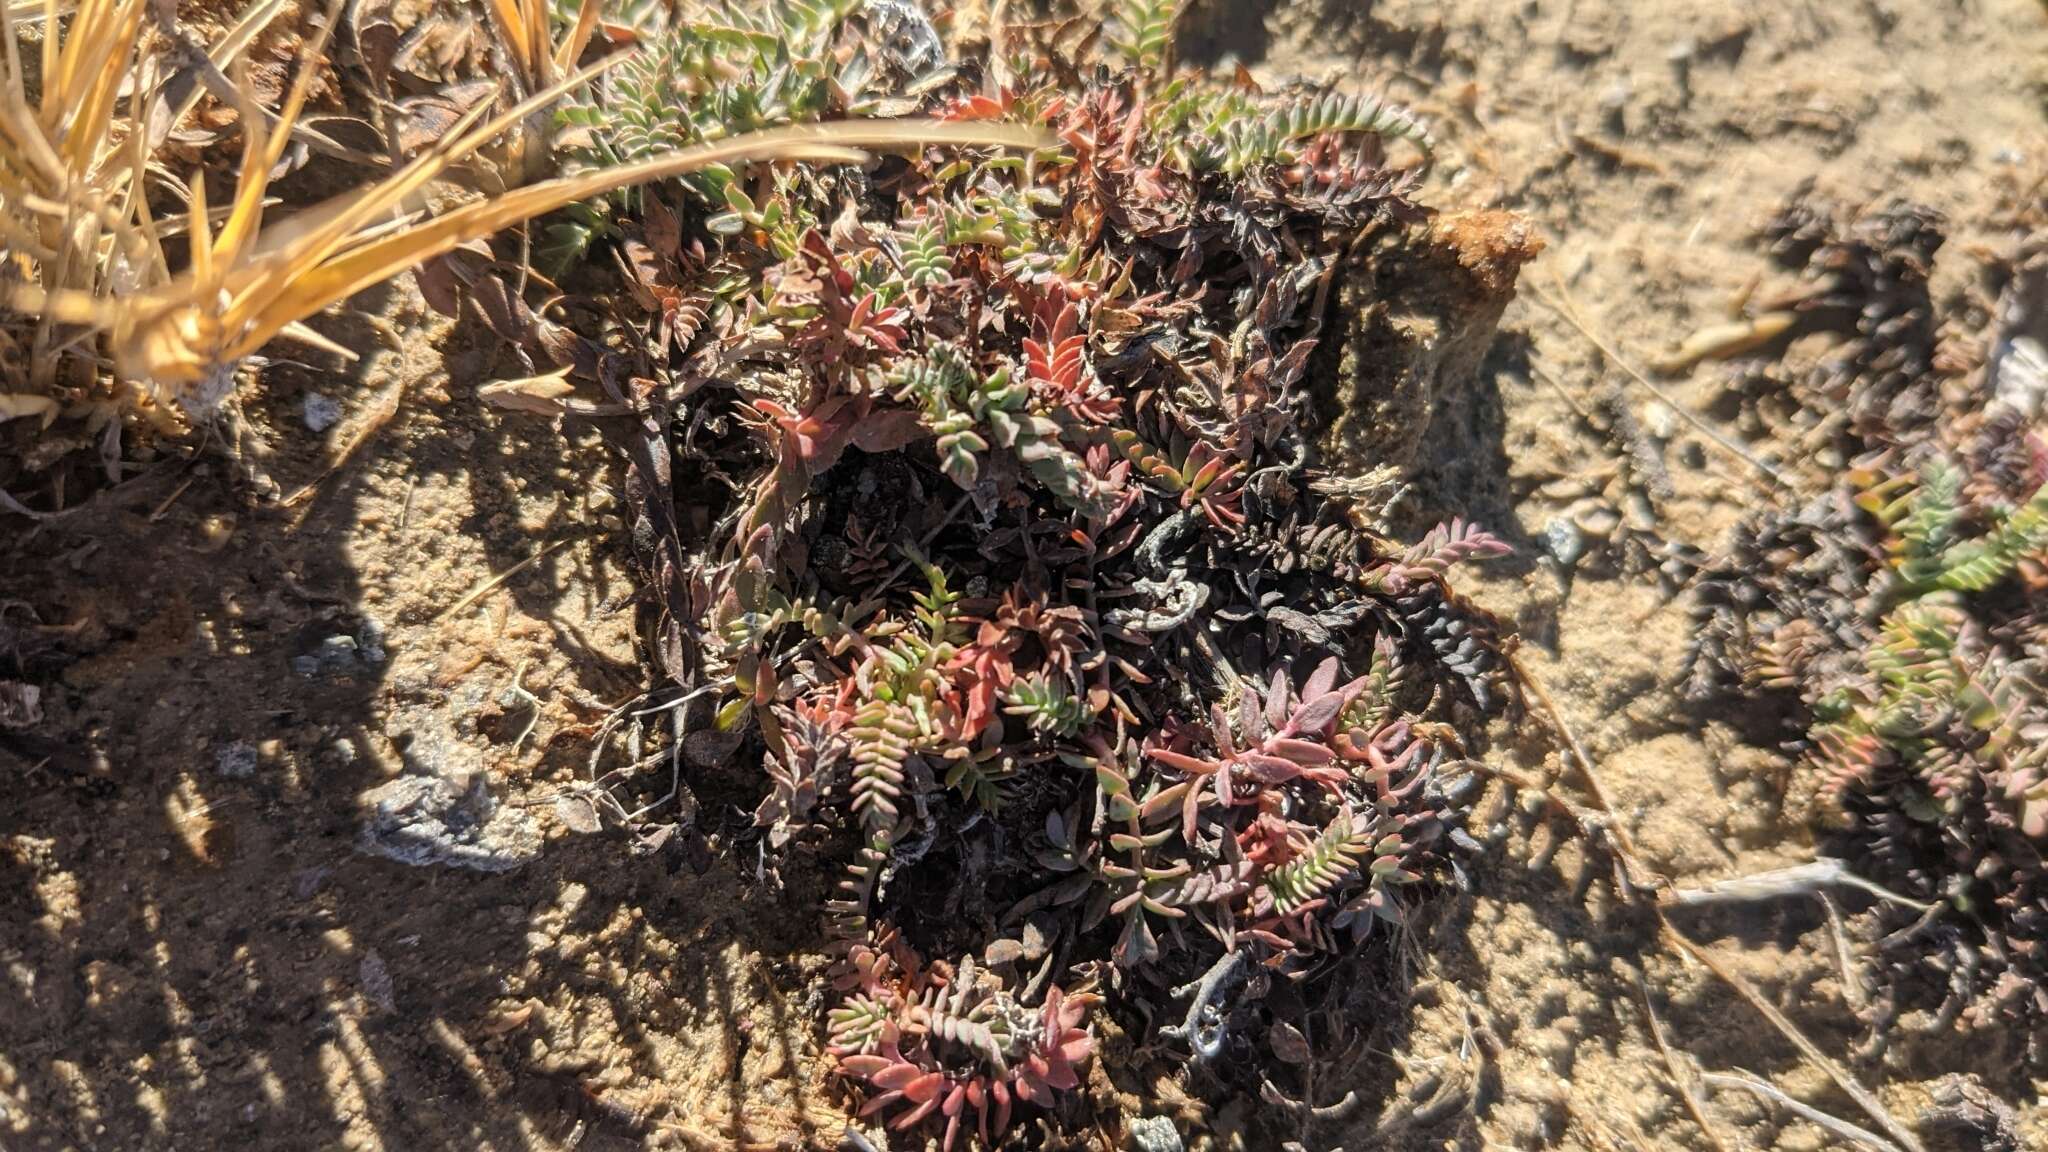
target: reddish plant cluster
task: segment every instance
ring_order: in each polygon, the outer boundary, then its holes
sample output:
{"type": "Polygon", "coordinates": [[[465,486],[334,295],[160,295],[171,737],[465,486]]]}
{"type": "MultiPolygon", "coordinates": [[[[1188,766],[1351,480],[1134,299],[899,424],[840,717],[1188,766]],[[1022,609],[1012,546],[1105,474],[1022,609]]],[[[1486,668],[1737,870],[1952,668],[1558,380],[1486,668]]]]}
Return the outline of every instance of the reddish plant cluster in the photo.
{"type": "MultiPolygon", "coordinates": [[[[819,0],[749,17],[728,61],[701,61],[679,41],[633,84],[708,92],[737,107],[800,90],[807,114],[833,118],[904,100],[944,116],[1051,126],[1049,145],[1030,156],[929,149],[856,167],[716,172],[610,207],[584,242],[609,237],[652,323],[575,339],[531,318],[507,334],[613,390],[651,602],[651,649],[676,689],[682,752],[698,765],[760,762],[767,792],[754,811],[765,864],[824,858],[846,869],[826,912],[843,999],[830,1018],[837,1067],[899,1128],[944,1118],[945,1141],[996,1138],[1023,1106],[1059,1112],[1083,1083],[1099,1011],[1186,1049],[1228,1085],[1257,1088],[1256,1063],[1213,1059],[1268,1046],[1259,1000],[1277,981],[1299,984],[1295,1013],[1326,1003],[1344,1045],[1369,1024],[1335,1007],[1361,986],[1328,975],[1361,956],[1392,957],[1373,930],[1399,924],[1464,809],[1441,770],[1495,680],[1489,622],[1446,587],[1451,566],[1506,551],[1491,535],[1456,522],[1405,548],[1359,527],[1378,518],[1328,498],[1309,376],[1334,283],[1361,232],[1411,218],[1419,169],[1389,162],[1389,141],[1429,142],[1416,122],[1379,102],[1318,92],[1267,92],[1169,71],[1169,5],[1137,4],[1108,56],[1081,19],[1017,23],[969,67],[923,75],[876,34],[905,7],[819,0]],[[1293,563],[1279,540],[1312,535],[1317,563],[1293,563]],[[1178,1026],[1152,1008],[1203,972],[1184,991],[1178,1026]]],[[[625,156],[664,131],[690,138],[649,96],[628,139],[584,117],[596,154],[625,156]]]]}
{"type": "Polygon", "coordinates": [[[862,1109],[863,1116],[900,1108],[890,1126],[907,1130],[934,1113],[945,1117],[944,1147],[951,1147],[965,1122],[988,1144],[1007,1129],[1016,1100],[1050,1108],[1056,1091],[1072,1091],[1080,1085],[1079,1072],[1094,1052],[1094,1039],[1084,1026],[1094,995],[1067,995],[1056,986],[1046,989],[1041,1006],[1027,1009],[1000,982],[977,970],[970,956],[957,971],[942,961],[926,966],[894,936],[885,936],[877,946],[857,945],[849,959],[849,995],[830,1015],[831,1049],[843,1073],[860,1079],[877,1092],[862,1109]]]}

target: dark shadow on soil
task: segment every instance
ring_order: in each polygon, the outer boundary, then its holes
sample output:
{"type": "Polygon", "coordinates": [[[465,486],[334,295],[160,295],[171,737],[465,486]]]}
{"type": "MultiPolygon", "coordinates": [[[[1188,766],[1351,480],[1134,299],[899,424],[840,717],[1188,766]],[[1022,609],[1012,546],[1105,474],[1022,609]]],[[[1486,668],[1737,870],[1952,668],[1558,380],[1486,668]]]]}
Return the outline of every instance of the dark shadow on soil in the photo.
{"type": "MultiPolygon", "coordinates": [[[[727,987],[728,954],[787,955],[797,914],[737,914],[742,885],[730,867],[698,877],[664,854],[635,856],[609,834],[553,846],[527,866],[501,873],[404,865],[358,852],[363,791],[422,764],[390,719],[395,705],[429,710],[479,755],[498,794],[523,717],[461,729],[463,698],[430,618],[376,618],[391,591],[363,573],[364,533],[395,533],[424,560],[449,544],[392,508],[391,492],[460,472],[472,507],[459,522],[500,573],[577,526],[578,501],[606,476],[599,451],[574,448],[544,422],[485,415],[473,397],[497,351],[468,323],[447,340],[447,379],[408,379],[396,416],[300,504],[279,501],[320,475],[349,426],[322,440],[300,418],[305,392],[328,393],[356,420],[397,382],[391,372],[345,377],[291,365],[269,367],[236,462],[215,447],[161,466],[76,514],[37,525],[0,513],[0,677],[42,689],[42,721],[0,733],[0,1144],[10,1149],[219,1147],[546,1148],[639,1147],[675,1102],[605,1100],[607,1058],[624,1058],[657,1085],[679,1036],[700,1047],[721,1028],[731,1087],[723,1103],[737,1144],[757,1106],[738,1086],[746,1047],[774,1046],[792,1083],[802,1083],[809,1022],[798,1012],[744,1035],[745,1004],[760,993],[727,987]],[[539,531],[522,529],[522,511],[554,499],[539,531]],[[556,474],[570,460],[595,467],[576,485],[556,474]],[[535,928],[581,893],[567,923],[535,928]],[[586,1023],[603,1025],[605,1040],[581,1044],[586,1023]],[[392,669],[428,669],[405,684],[392,669]]],[[[547,622],[585,697],[612,703],[640,689],[641,671],[592,651],[562,603],[574,551],[566,548],[507,583],[497,610],[547,622]]],[[[376,352],[379,324],[343,316],[327,326],[344,344],[376,352]]],[[[588,740],[560,739],[536,773],[582,764],[588,740]]],[[[488,664],[466,670],[493,702],[510,671],[488,664]]],[[[418,306],[377,294],[355,301],[373,314],[418,306]]],[[[375,579],[395,579],[386,554],[375,579]]]]}
{"type": "Polygon", "coordinates": [[[1404,516],[1396,525],[1405,538],[1415,538],[1442,520],[1458,517],[1478,524],[1512,545],[1514,555],[1489,562],[1489,570],[1521,576],[1535,566],[1541,543],[1522,531],[1509,481],[1509,464],[1505,442],[1507,423],[1502,381],[1528,379],[1530,340],[1525,332],[1504,329],[1495,336],[1471,381],[1454,381],[1439,397],[1416,454],[1409,500],[1396,510],[1404,516]]]}
{"type": "MultiPolygon", "coordinates": [[[[1725,984],[1703,977],[1680,995],[1666,990],[1678,963],[1647,908],[1631,908],[1613,889],[1611,860],[1585,846],[1570,823],[1542,808],[1532,812],[1497,796],[1495,811],[1474,814],[1471,830],[1500,825],[1485,854],[1460,860],[1474,894],[1521,904],[1574,961],[1566,974],[1606,1019],[1580,1017],[1573,1035],[1616,1037],[1644,1029],[1643,988],[1634,975],[1651,964],[1650,994],[1667,1029],[1704,1068],[1742,1068],[1778,1084],[1807,1064],[1799,1051],[1725,984]],[[1534,868],[1508,855],[1509,844],[1529,844],[1543,862],[1534,868]]],[[[1412,495],[1395,526],[1407,539],[1454,515],[1474,520],[1513,543],[1518,557],[1491,562],[1513,576],[1554,565],[1543,557],[1543,544],[1520,530],[1505,443],[1504,398],[1530,386],[1530,341],[1523,331],[1501,330],[1471,381],[1440,395],[1415,460],[1412,495]]],[[[1424,1102],[1387,1098],[1392,1086],[1366,1076],[1358,1090],[1365,1100],[1387,1100],[1379,1114],[1346,1130],[1344,1146],[1371,1146],[1390,1124],[1435,1146],[1476,1152],[1485,1146],[1479,1122],[1507,1100],[1486,1047],[1566,1014],[1562,1004],[1485,1005],[1465,990],[1481,988],[1498,963],[1488,929],[1469,920],[1470,902],[1447,892],[1438,924],[1416,942],[1432,954],[1437,978],[1422,994],[1461,996],[1472,1031],[1463,1104],[1448,1116],[1415,1126],[1411,1114],[1424,1102]]],[[[1870,1028],[1845,1003],[1836,969],[1786,969],[1766,990],[1819,1046],[1869,1081],[1883,1082],[1885,1065],[1940,1068],[1973,1076],[2011,1100],[2027,1097],[2023,1039],[2012,1029],[1934,1028],[1886,1021],[1883,1046],[1872,1046],[1870,1028]]],[[[1818,902],[1803,897],[1673,912],[1674,922],[1696,941],[1731,954],[1790,952],[1832,931],[1818,902]]],[[[1720,722],[1759,747],[1777,747],[1790,730],[1776,701],[1732,698],[1688,704],[1674,697],[1670,730],[1720,722]]],[[[1937,1009],[1945,992],[1926,973],[1868,973],[1861,978],[1895,983],[1901,1011],[1937,1009]]],[[[1522,717],[1507,732],[1523,763],[1541,763],[1554,751],[1553,739],[1534,717],[1522,717]]],[[[1866,1121],[1855,1101],[1833,1090],[1810,1102],[1835,1115],[1866,1121]]],[[[1851,918],[1871,909],[1870,899],[1846,892],[1836,903],[1851,918]]],[[[1555,644],[1556,636],[1530,637],[1531,620],[1510,622],[1535,642],[1555,644]]],[[[1913,917],[1902,910],[1890,927],[1901,928],[1913,917]]]]}
{"type": "Polygon", "coordinates": [[[1279,7],[1281,0],[1197,0],[1185,7],[1178,24],[1176,48],[1181,62],[1201,68],[1214,68],[1232,63],[1253,64],[1266,58],[1270,40],[1266,19],[1279,7]]]}

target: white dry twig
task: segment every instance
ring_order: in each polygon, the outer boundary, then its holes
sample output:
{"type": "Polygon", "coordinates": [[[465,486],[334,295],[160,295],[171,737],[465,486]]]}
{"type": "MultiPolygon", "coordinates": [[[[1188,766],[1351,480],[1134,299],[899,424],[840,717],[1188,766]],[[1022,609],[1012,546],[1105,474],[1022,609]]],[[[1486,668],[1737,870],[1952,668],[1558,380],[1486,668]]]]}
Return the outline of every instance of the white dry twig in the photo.
{"type": "Polygon", "coordinates": [[[1790,1096],[1772,1084],[1746,1073],[1702,1072],[1701,1079],[1709,1087],[1743,1089],[1779,1106],[1843,1139],[1876,1152],[1903,1152],[1899,1145],[1863,1128],[1820,1111],[1790,1096]]]}
{"type": "Polygon", "coordinates": [[[1924,912],[1932,905],[1900,894],[1855,874],[1844,860],[1820,857],[1806,864],[1712,882],[1701,888],[1669,890],[1666,894],[1667,901],[1678,906],[1692,907],[1764,901],[1790,896],[1817,895],[1824,889],[1837,886],[1855,888],[1887,901],[1924,912]]]}

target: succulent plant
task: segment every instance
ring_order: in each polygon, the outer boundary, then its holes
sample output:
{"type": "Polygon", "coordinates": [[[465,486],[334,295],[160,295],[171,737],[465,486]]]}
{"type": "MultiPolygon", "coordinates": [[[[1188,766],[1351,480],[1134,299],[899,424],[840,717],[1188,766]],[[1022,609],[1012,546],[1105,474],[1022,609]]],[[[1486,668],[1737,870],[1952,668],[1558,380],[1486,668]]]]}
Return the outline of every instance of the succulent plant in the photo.
{"type": "Polygon", "coordinates": [[[1852,463],[1828,491],[1802,505],[1753,516],[1696,585],[1698,636],[1691,685],[1698,696],[1736,689],[1796,695],[1794,748],[1814,775],[1819,815],[1846,854],[1901,890],[1939,906],[1939,922],[1887,937],[1886,958],[1901,975],[1933,974],[1947,1000],[1941,1017],[2017,1023],[2034,1060],[2048,1059],[2038,1040],[2048,1016],[2048,772],[2041,749],[2048,730],[2048,599],[2048,428],[2000,396],[1987,371],[1964,376],[1942,367],[1966,358],[1937,350],[1925,276],[1942,239],[1940,219],[1924,209],[1894,204],[1847,224],[1799,200],[1767,232],[1775,251],[1803,273],[1789,296],[1844,337],[1791,386],[1800,407],[1786,422],[1821,436],[1852,463]]]}
{"type": "Polygon", "coordinates": [[[1011,26],[984,58],[945,67],[905,47],[921,35],[896,4],[787,4],[745,17],[683,14],[566,135],[602,164],[628,159],[652,139],[713,140],[726,124],[694,101],[748,108],[765,124],[915,109],[965,130],[1047,128],[1049,143],[1029,155],[910,143],[864,168],[714,169],[593,208],[605,222],[580,242],[613,250],[649,320],[579,329],[501,316],[508,339],[616,392],[630,422],[607,426],[630,463],[656,660],[680,694],[679,716],[755,789],[763,857],[841,870],[823,919],[838,956],[830,1042],[840,1073],[898,1128],[944,1121],[944,1142],[996,1137],[1019,1108],[1069,1109],[1105,1014],[1134,1029],[1179,985],[1201,1027],[1159,1030],[1240,1091],[1259,1083],[1217,1054],[1266,1044],[1255,993],[1223,1005],[1188,982],[1213,970],[1256,989],[1298,981],[1313,999],[1348,994],[1328,973],[1368,954],[1383,957],[1463,811],[1440,773],[1462,725],[1495,697],[1491,623],[1448,591],[1452,566],[1506,551],[1494,537],[1457,521],[1406,547],[1360,529],[1316,463],[1317,417],[1305,381],[1330,283],[1362,228],[1413,217],[1418,170],[1388,160],[1388,139],[1425,137],[1415,120],[1374,100],[1319,92],[1262,93],[1172,69],[1170,5],[1130,4],[1114,49],[1037,24],[1011,26]]]}

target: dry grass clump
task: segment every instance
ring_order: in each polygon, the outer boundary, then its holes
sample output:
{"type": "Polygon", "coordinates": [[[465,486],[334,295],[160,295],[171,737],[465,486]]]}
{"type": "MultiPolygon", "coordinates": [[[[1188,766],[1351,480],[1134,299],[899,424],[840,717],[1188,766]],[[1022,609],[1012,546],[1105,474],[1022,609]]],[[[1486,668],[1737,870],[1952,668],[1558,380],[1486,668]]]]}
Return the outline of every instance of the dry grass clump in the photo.
{"type": "Polygon", "coordinates": [[[7,272],[1,328],[26,355],[13,359],[0,417],[50,422],[67,415],[108,430],[102,444],[110,476],[118,476],[120,419],[138,413],[165,432],[212,413],[232,390],[242,365],[280,336],[349,356],[303,322],[355,293],[458,247],[580,200],[715,165],[765,159],[856,160],[856,148],[956,142],[1028,145],[1039,139],[1032,131],[931,124],[799,127],[742,136],[509,189],[432,216],[417,209],[419,195],[447,172],[509,134],[500,156],[520,176],[536,169],[530,126],[560,98],[617,61],[615,56],[559,77],[589,40],[588,18],[557,48],[542,50],[533,12],[502,28],[517,58],[531,65],[519,87],[557,77],[500,111],[481,101],[388,175],[313,208],[268,222],[272,174],[283,160],[340,9],[336,3],[305,48],[298,72],[274,115],[258,108],[246,76],[237,71],[234,86],[244,147],[231,198],[214,206],[203,171],[172,187],[184,204],[176,223],[159,223],[152,210],[154,95],[163,64],[143,51],[143,0],[87,0],[58,35],[44,37],[38,101],[31,104],[16,37],[7,38],[5,213],[7,272]],[[173,265],[163,239],[183,233],[183,260],[173,265]]]}

